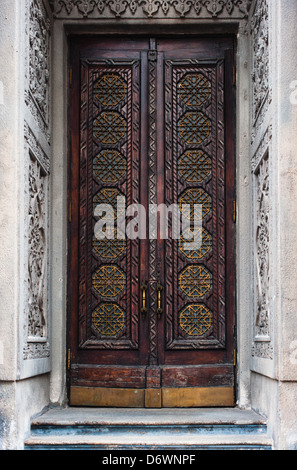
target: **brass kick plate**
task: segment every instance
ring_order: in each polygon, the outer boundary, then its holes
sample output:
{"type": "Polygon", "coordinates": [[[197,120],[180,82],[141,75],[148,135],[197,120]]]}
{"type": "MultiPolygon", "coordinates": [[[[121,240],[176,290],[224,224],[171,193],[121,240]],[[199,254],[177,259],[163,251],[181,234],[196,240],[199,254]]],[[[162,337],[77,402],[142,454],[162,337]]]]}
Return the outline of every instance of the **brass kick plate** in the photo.
{"type": "Polygon", "coordinates": [[[214,407],[218,406],[223,407],[234,406],[234,391],[233,387],[212,387],[190,388],[174,388],[152,389],[132,389],[110,388],[80,387],[71,387],[70,401],[70,405],[75,406],[112,407],[143,408],[167,408],[214,407]]]}

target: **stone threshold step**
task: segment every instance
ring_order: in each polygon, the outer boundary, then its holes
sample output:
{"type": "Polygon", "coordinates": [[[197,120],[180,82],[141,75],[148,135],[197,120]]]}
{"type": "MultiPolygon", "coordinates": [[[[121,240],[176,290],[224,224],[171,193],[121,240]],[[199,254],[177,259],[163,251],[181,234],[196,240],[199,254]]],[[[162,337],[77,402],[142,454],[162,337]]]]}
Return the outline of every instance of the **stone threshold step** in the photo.
{"type": "Polygon", "coordinates": [[[133,436],[123,433],[118,435],[88,436],[37,436],[29,438],[25,444],[25,448],[48,447],[59,447],[63,448],[72,447],[93,447],[105,449],[127,448],[138,448],[142,449],[147,448],[154,449],[171,448],[183,448],[218,447],[232,446],[235,447],[250,447],[267,448],[271,447],[271,441],[267,436],[259,435],[254,436],[246,435],[232,435],[194,436],[187,434],[180,433],[180,436],[160,435],[151,436],[149,435],[144,436],[137,434],[133,436]]]}
{"type": "Polygon", "coordinates": [[[173,436],[182,433],[186,433],[193,436],[204,435],[214,435],[231,434],[235,435],[244,434],[251,435],[262,434],[266,434],[268,428],[263,424],[175,424],[165,424],[144,425],[139,424],[113,425],[108,424],[100,425],[96,424],[80,425],[82,424],[68,425],[53,424],[51,425],[44,424],[42,425],[33,425],[31,431],[33,436],[42,436],[59,434],[64,436],[77,435],[94,435],[98,436],[106,434],[111,434],[116,435],[124,432],[132,436],[136,433],[144,436],[149,435],[169,435],[173,436]]]}
{"type": "Polygon", "coordinates": [[[105,408],[78,408],[70,407],[68,408],[53,408],[33,420],[32,427],[45,426],[91,426],[95,425],[99,426],[110,425],[134,426],[139,425],[150,426],[189,425],[266,425],[266,419],[251,410],[243,410],[236,408],[218,408],[156,409],[139,409],[105,408]]]}

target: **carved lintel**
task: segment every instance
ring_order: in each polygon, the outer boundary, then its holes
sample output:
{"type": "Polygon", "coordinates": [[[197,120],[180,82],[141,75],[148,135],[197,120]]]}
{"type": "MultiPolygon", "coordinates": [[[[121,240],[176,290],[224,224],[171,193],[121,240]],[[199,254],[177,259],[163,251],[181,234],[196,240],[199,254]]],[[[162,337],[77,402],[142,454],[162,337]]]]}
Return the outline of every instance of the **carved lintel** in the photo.
{"type": "Polygon", "coordinates": [[[66,18],[70,16],[74,17],[83,18],[91,17],[94,18],[108,18],[112,17],[121,18],[151,18],[155,17],[160,18],[195,18],[200,17],[205,18],[228,17],[241,19],[247,17],[251,4],[251,0],[128,0],[49,0],[56,18],[66,18]]]}

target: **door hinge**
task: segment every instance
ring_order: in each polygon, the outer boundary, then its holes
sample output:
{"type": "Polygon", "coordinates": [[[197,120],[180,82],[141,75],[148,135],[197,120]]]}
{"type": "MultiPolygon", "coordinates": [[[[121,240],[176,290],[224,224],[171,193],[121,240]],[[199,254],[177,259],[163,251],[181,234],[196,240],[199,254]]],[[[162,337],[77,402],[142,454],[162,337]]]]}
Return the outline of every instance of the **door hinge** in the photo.
{"type": "Polygon", "coordinates": [[[71,367],[71,350],[69,347],[67,355],[67,370],[70,371],[71,367]]]}
{"type": "Polygon", "coordinates": [[[69,205],[68,218],[70,224],[72,220],[72,205],[70,201],[69,205]]]}
{"type": "Polygon", "coordinates": [[[233,202],[233,222],[236,223],[237,217],[237,207],[235,199],[233,202]]]}
{"type": "Polygon", "coordinates": [[[238,350],[234,349],[234,368],[236,366],[237,362],[237,351],[238,350]]]}
{"type": "Polygon", "coordinates": [[[236,84],[236,67],[234,64],[233,69],[233,86],[237,85],[236,84]]]}
{"type": "Polygon", "coordinates": [[[69,85],[70,89],[72,87],[73,75],[73,70],[72,65],[69,69],[69,85]]]}

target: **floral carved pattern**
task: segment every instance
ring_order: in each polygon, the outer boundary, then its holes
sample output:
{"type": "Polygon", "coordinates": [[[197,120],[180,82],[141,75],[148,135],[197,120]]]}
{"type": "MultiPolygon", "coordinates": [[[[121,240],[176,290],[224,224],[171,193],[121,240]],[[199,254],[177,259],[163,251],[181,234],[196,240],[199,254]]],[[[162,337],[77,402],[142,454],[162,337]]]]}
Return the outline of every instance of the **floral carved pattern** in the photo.
{"type": "Polygon", "coordinates": [[[107,16],[123,17],[121,16],[147,17],[151,18],[157,16],[166,17],[207,16],[215,17],[222,15],[237,17],[242,18],[247,16],[251,5],[251,0],[52,0],[50,3],[56,17],[63,17],[75,14],[85,17],[92,16],[107,16]]]}
{"type": "Polygon", "coordinates": [[[257,291],[257,309],[256,324],[257,334],[267,336],[269,333],[269,294],[268,290],[269,282],[269,213],[269,183],[268,162],[268,158],[264,158],[261,163],[258,169],[257,178],[258,187],[257,188],[257,216],[256,239],[256,259],[257,291]]]}
{"type": "MultiPolygon", "coordinates": [[[[48,209],[49,195],[48,189],[50,169],[50,69],[51,13],[47,0],[24,0],[26,5],[26,16],[23,41],[24,63],[24,102],[26,106],[24,117],[25,172],[24,183],[24,252],[23,256],[24,264],[24,293],[23,360],[48,359],[50,355],[50,346],[48,336],[48,235],[49,213],[48,209]]],[[[44,362],[38,371],[44,370],[44,362]]],[[[32,373],[36,374],[35,365],[33,373],[28,365],[32,373]]]]}
{"type": "Polygon", "coordinates": [[[258,128],[262,123],[267,112],[268,105],[271,99],[270,95],[271,95],[269,84],[269,44],[268,5],[266,0],[257,1],[254,14],[251,21],[251,32],[253,41],[253,71],[252,75],[253,97],[253,125],[255,128],[252,133],[252,138],[254,138],[258,128]]]}
{"type": "Polygon", "coordinates": [[[27,123],[25,121],[24,130],[26,152],[28,156],[27,165],[27,179],[26,188],[27,200],[25,214],[26,237],[27,243],[27,252],[25,264],[26,273],[26,311],[25,334],[24,359],[42,358],[49,357],[50,351],[47,335],[48,319],[47,303],[48,273],[47,265],[48,259],[48,183],[50,167],[50,162],[27,123]]]}
{"type": "Polygon", "coordinates": [[[50,349],[47,337],[47,241],[48,210],[47,208],[48,196],[48,176],[38,161],[30,151],[29,156],[28,181],[28,214],[27,237],[28,248],[27,269],[27,314],[26,324],[24,354],[24,359],[47,358],[50,354],[50,349]]]}
{"type": "Polygon", "coordinates": [[[256,194],[256,204],[255,245],[255,265],[256,315],[254,329],[254,343],[252,349],[253,356],[272,358],[272,350],[270,320],[271,315],[270,308],[270,294],[269,290],[270,280],[270,252],[269,248],[271,243],[270,236],[270,192],[269,169],[269,154],[267,151],[261,160],[255,172],[256,194]]]}
{"type": "Polygon", "coordinates": [[[252,346],[252,356],[258,358],[273,359],[274,352],[273,335],[273,302],[271,302],[271,288],[272,278],[270,247],[272,243],[270,226],[271,222],[271,212],[270,208],[271,200],[270,175],[270,143],[272,136],[271,116],[270,105],[272,97],[270,78],[270,48],[269,25],[269,2],[265,0],[256,0],[251,20],[252,58],[253,71],[252,76],[252,125],[251,129],[252,149],[251,167],[254,181],[254,262],[254,286],[255,294],[254,317],[254,338],[252,346]]]}
{"type": "Polygon", "coordinates": [[[29,277],[28,281],[29,285],[29,303],[28,334],[29,337],[44,337],[45,317],[46,306],[45,301],[46,247],[46,212],[45,208],[46,200],[46,176],[42,175],[42,171],[37,161],[30,158],[29,179],[29,232],[28,236],[29,250],[28,269],[29,277]]]}
{"type": "Polygon", "coordinates": [[[51,22],[43,0],[30,0],[29,6],[28,51],[28,80],[27,89],[25,93],[25,100],[32,114],[41,130],[47,135],[49,124],[49,96],[50,74],[50,36],[51,22]]]}

